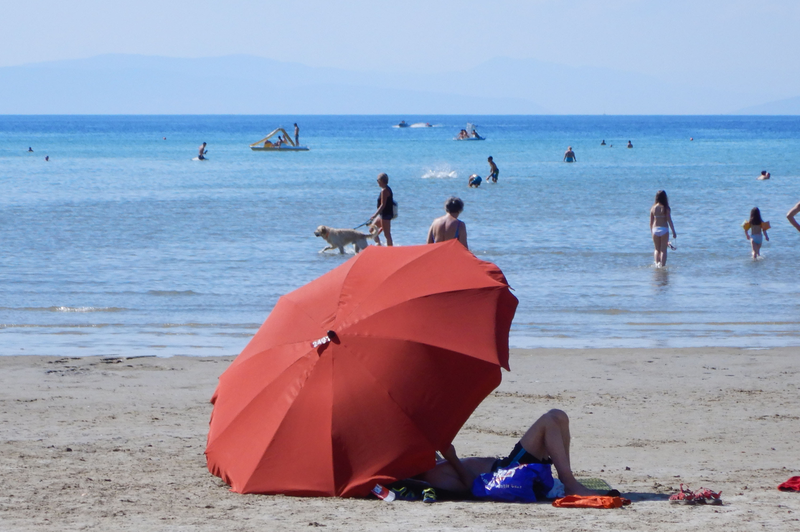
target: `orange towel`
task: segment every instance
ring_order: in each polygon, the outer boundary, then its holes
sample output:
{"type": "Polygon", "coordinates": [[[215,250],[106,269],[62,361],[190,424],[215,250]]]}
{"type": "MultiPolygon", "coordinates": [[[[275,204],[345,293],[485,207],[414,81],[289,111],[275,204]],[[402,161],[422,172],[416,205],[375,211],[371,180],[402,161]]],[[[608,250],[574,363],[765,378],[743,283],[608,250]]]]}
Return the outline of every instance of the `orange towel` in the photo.
{"type": "Polygon", "coordinates": [[[625,505],[631,504],[630,500],[620,497],[598,496],[586,496],[570,495],[556,500],[552,503],[554,507],[575,508],[619,508],[625,505]]]}

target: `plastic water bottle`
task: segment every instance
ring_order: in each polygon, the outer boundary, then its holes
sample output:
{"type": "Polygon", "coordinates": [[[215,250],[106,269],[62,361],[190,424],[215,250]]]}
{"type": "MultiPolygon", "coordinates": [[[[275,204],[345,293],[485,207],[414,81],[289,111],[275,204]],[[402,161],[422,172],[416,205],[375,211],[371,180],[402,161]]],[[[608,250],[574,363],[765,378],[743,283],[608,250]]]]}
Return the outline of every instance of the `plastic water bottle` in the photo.
{"type": "Polygon", "coordinates": [[[387,502],[391,502],[395,500],[396,494],[391,490],[379,484],[376,484],[372,491],[377,497],[387,502]]]}

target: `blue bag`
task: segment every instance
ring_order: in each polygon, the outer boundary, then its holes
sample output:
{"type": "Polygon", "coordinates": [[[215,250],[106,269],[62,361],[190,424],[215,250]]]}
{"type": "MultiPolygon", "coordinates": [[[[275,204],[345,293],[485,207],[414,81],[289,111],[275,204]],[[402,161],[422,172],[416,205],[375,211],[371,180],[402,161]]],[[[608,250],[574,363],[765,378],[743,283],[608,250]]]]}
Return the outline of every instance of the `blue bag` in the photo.
{"type": "Polygon", "coordinates": [[[510,502],[536,502],[537,498],[546,498],[546,494],[553,488],[554,482],[550,464],[523,464],[509,469],[499,469],[495,472],[483,474],[476,478],[472,487],[472,494],[479,498],[486,498],[497,501],[510,502]]]}

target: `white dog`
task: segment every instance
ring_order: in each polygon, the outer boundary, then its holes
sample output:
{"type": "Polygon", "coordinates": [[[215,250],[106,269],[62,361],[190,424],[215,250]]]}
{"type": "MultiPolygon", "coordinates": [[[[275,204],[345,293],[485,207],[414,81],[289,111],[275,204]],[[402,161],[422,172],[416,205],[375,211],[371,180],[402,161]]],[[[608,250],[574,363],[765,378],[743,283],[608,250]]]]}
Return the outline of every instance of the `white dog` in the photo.
{"type": "Polygon", "coordinates": [[[370,233],[366,234],[353,229],[339,229],[321,225],[314,232],[315,236],[323,238],[329,245],[318,252],[320,253],[338,248],[341,254],[344,254],[344,245],[354,244],[355,254],[369,246],[367,239],[374,238],[377,231],[376,227],[372,225],[369,226],[370,233]]]}

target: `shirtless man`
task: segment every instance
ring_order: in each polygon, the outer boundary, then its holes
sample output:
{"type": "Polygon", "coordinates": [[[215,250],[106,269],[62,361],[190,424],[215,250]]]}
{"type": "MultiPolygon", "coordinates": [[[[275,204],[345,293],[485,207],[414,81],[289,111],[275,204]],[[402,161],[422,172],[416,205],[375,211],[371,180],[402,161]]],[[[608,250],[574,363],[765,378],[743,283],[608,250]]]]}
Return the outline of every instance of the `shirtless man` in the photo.
{"type": "Polygon", "coordinates": [[[800,223],[795,218],[796,215],[800,213],[800,201],[787,213],[787,218],[792,225],[800,232],[800,223]]]}
{"type": "Polygon", "coordinates": [[[770,179],[771,176],[769,172],[765,171],[761,171],[761,173],[759,177],[756,179],[761,180],[766,180],[770,179]]]}
{"type": "Polygon", "coordinates": [[[463,201],[457,197],[451,196],[445,203],[445,209],[447,214],[434,220],[428,232],[427,241],[428,244],[456,239],[468,250],[466,224],[458,219],[459,214],[463,211],[464,205],[463,201]]]}
{"type": "Polygon", "coordinates": [[[499,170],[497,166],[494,162],[492,156],[489,156],[487,160],[490,166],[490,173],[487,177],[487,183],[491,181],[496,184],[499,173],[499,170]]]}
{"type": "Polygon", "coordinates": [[[206,142],[203,142],[199,149],[199,153],[198,158],[200,160],[204,160],[205,158],[204,156],[207,152],[206,148],[207,144],[206,142]]]}
{"type": "Polygon", "coordinates": [[[298,123],[294,123],[294,134],[295,146],[299,146],[299,128],[297,124],[298,123]]]}
{"type": "Polygon", "coordinates": [[[542,416],[526,431],[509,456],[499,459],[492,457],[480,457],[459,459],[452,444],[443,455],[446,460],[438,462],[436,466],[417,478],[430,484],[434,487],[457,492],[470,492],[473,482],[479,475],[491,472],[499,468],[505,469],[528,463],[551,464],[555,466],[559,480],[564,484],[566,495],[597,495],[598,493],[583,486],[575,478],[571,469],[569,449],[570,443],[569,419],[566,413],[560,410],[552,409],[542,416]]]}
{"type": "Polygon", "coordinates": [[[575,154],[570,145],[564,155],[563,161],[568,163],[577,162],[577,159],[575,154]]]}

